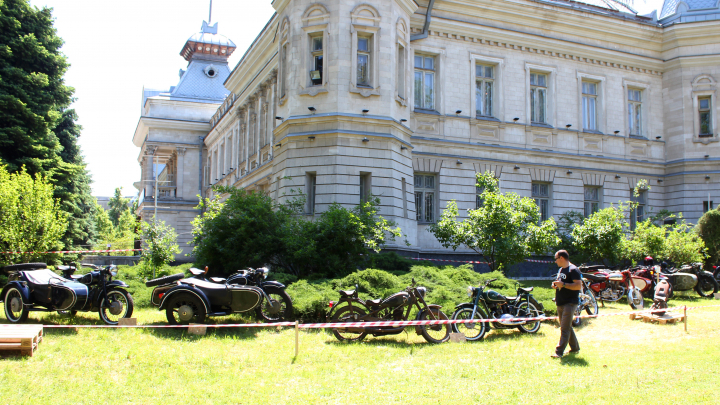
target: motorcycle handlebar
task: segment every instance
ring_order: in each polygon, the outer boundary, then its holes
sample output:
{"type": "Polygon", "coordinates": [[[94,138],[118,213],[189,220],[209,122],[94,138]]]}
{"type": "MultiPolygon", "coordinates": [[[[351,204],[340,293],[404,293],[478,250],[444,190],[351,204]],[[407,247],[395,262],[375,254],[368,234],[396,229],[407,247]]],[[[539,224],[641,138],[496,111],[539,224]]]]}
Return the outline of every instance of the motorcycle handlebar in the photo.
{"type": "Polygon", "coordinates": [[[485,282],[485,286],[489,285],[490,283],[499,280],[496,278],[492,279],[491,279],[485,282]]]}

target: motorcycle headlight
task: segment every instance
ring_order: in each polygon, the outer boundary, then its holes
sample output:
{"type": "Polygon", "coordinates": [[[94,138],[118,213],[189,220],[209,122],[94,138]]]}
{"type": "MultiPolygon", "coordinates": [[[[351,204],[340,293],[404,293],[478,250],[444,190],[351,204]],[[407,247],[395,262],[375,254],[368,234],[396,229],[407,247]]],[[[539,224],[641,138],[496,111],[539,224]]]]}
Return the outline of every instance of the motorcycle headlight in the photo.
{"type": "Polygon", "coordinates": [[[471,297],[473,296],[474,288],[472,286],[468,286],[467,290],[467,294],[470,298],[471,297]]]}
{"type": "Polygon", "coordinates": [[[261,267],[262,275],[263,279],[266,279],[268,275],[269,271],[269,269],[265,267],[263,267],[262,269],[261,267]]]}
{"type": "Polygon", "coordinates": [[[426,294],[426,290],[427,291],[425,287],[417,287],[417,290],[420,295],[420,296],[424,298],[426,294]]]}

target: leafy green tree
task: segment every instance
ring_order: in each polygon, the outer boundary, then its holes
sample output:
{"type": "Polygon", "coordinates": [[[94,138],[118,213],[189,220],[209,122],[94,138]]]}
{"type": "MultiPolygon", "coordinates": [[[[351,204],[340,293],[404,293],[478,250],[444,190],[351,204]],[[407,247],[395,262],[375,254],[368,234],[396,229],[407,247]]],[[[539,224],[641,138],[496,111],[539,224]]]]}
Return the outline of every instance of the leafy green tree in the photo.
{"type": "Polygon", "coordinates": [[[0,162],[5,164],[9,172],[16,172],[23,166],[30,175],[43,174],[55,188],[55,198],[61,199],[61,209],[68,214],[68,226],[62,238],[66,248],[88,244],[93,238],[92,218],[93,212],[89,176],[76,141],[81,129],[76,123],[77,116],[74,110],[68,108],[74,89],[65,85],[63,77],[69,65],[60,50],[64,42],[56,35],[50,8],[40,10],[29,5],[28,0],[8,0],[0,2],[0,162]]]}
{"type": "MultiPolygon", "coordinates": [[[[720,264],[720,210],[714,209],[707,212],[701,217],[696,226],[695,229],[696,234],[702,239],[707,249],[707,257],[706,264],[710,266],[720,264]]],[[[705,267],[709,269],[713,267],[705,267]]]]}
{"type": "Polygon", "coordinates": [[[428,228],[444,247],[452,247],[454,251],[460,246],[465,246],[489,259],[491,270],[500,270],[507,273],[509,266],[522,261],[532,254],[545,254],[553,246],[559,244],[559,239],[556,235],[556,224],[553,218],[541,222],[539,209],[531,198],[521,197],[515,193],[500,194],[497,180],[492,172],[476,175],[477,185],[484,190],[481,196],[484,202],[480,208],[468,210],[468,218],[458,222],[458,208],[454,200],[449,203],[443,212],[439,221],[428,228]]]}
{"type": "Polygon", "coordinates": [[[118,226],[120,217],[123,213],[128,210],[129,199],[122,196],[122,187],[120,187],[115,189],[113,197],[110,198],[108,202],[108,215],[110,219],[114,226],[118,226]]]}
{"type": "Polygon", "coordinates": [[[664,258],[666,250],[666,236],[669,226],[665,225],[659,226],[654,223],[651,219],[637,223],[635,229],[627,240],[623,244],[624,257],[633,263],[637,263],[645,257],[650,256],[658,260],[664,258]]]}
{"type": "Polygon", "coordinates": [[[153,222],[142,222],[142,234],[146,247],[142,254],[141,264],[143,269],[145,269],[145,277],[150,276],[155,277],[157,270],[161,269],[174,259],[174,255],[181,252],[177,240],[177,235],[174,229],[170,226],[166,225],[164,221],[153,219],[153,222]]]}
{"type": "MultiPolygon", "coordinates": [[[[16,173],[9,173],[5,167],[0,164],[0,251],[21,251],[25,252],[55,250],[63,247],[61,240],[67,226],[66,214],[60,210],[60,202],[53,198],[53,187],[44,176],[37,174],[34,178],[23,169],[16,173]]],[[[25,253],[27,254],[14,254],[0,255],[0,260],[5,260],[9,262],[26,262],[42,257],[37,254],[25,253]]]]}
{"type": "Polygon", "coordinates": [[[583,224],[576,226],[572,231],[573,241],[574,246],[591,261],[603,263],[609,265],[618,262],[622,257],[626,231],[629,230],[629,224],[627,220],[627,205],[621,203],[598,211],[586,218],[583,224]]]}
{"type": "Polygon", "coordinates": [[[704,241],[684,219],[670,227],[666,239],[664,257],[673,263],[678,266],[686,264],[690,264],[704,261],[706,257],[706,249],[704,241]]]}
{"type": "Polygon", "coordinates": [[[97,241],[99,245],[94,248],[98,248],[104,245],[113,239],[115,232],[114,227],[106,211],[95,200],[94,211],[95,209],[94,222],[94,227],[97,234],[97,241]]]}

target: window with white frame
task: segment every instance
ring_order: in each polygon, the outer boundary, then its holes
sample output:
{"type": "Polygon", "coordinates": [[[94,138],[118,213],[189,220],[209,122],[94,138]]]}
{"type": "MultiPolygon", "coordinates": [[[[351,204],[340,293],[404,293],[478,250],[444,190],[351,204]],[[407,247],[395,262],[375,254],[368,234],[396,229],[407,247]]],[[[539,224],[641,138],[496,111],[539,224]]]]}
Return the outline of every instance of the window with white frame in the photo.
{"type": "Polygon", "coordinates": [[[430,223],[435,222],[435,212],[437,193],[436,175],[432,174],[416,174],[414,177],[415,201],[416,207],[416,220],[421,223],[430,223]]]}
{"type": "Polygon", "coordinates": [[[711,111],[711,97],[698,97],[698,104],[699,124],[700,128],[699,137],[705,137],[712,136],[713,132],[712,124],[711,111]]]}
{"type": "Polygon", "coordinates": [[[310,73],[311,84],[314,86],[318,85],[322,85],[323,65],[323,34],[318,34],[310,37],[311,43],[311,53],[312,69],[310,73]]]}
{"type": "Polygon", "coordinates": [[[493,96],[495,80],[494,79],[494,67],[492,66],[479,64],[475,66],[476,86],[476,115],[480,116],[493,117],[493,96]]]}
{"type": "Polygon", "coordinates": [[[584,216],[588,217],[599,210],[600,205],[601,187],[584,186],[584,216]]]}
{"type": "Polygon", "coordinates": [[[530,73],[530,100],[531,122],[547,124],[547,102],[548,78],[546,74],[536,73],[530,73]]]}
{"type": "Polygon", "coordinates": [[[541,217],[541,221],[547,220],[550,216],[550,183],[543,183],[533,182],[531,186],[532,190],[531,191],[532,197],[535,202],[539,208],[540,213],[541,217]]]}
{"type": "Polygon", "coordinates": [[[365,36],[357,36],[357,85],[369,87],[371,82],[371,46],[372,44],[371,37],[365,36]]]}
{"type": "Polygon", "coordinates": [[[289,65],[288,58],[288,43],[284,43],[282,47],[282,52],[281,56],[282,60],[281,82],[280,86],[281,98],[286,96],[287,89],[287,85],[289,73],[288,70],[289,65]]]}
{"type": "Polygon", "coordinates": [[[435,72],[436,68],[435,57],[431,56],[416,54],[414,58],[414,102],[415,108],[435,110],[435,72]]]}
{"type": "Polygon", "coordinates": [[[582,107],[583,129],[592,130],[597,130],[597,105],[598,83],[592,82],[582,81],[582,107]]]}
{"type": "Polygon", "coordinates": [[[642,134],[642,91],[637,89],[628,88],[628,120],[629,126],[628,130],[630,135],[641,136],[642,134]]]}
{"type": "MultiPolygon", "coordinates": [[[[647,191],[642,189],[637,197],[632,196],[631,201],[635,202],[639,205],[631,212],[630,219],[630,223],[631,229],[636,229],[637,224],[645,220],[646,206],[646,199],[647,191]]],[[[631,196],[633,192],[631,189],[631,196]]]]}

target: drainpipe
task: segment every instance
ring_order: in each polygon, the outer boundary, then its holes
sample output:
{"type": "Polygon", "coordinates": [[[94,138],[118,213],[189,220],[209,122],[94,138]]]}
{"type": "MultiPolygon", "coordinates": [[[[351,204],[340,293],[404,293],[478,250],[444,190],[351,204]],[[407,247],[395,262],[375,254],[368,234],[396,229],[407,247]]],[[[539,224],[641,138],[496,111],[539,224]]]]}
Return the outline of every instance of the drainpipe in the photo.
{"type": "Polygon", "coordinates": [[[431,19],[431,11],[433,7],[435,0],[430,0],[427,8],[426,17],[425,23],[423,27],[423,31],[420,33],[411,35],[410,42],[428,37],[428,31],[431,19]]]}

